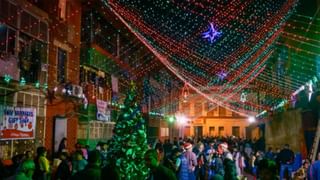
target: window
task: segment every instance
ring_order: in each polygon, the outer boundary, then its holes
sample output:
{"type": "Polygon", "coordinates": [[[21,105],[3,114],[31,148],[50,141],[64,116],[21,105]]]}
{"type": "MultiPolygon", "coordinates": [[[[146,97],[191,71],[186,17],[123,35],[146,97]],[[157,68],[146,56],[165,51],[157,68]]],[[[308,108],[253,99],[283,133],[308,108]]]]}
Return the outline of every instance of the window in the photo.
{"type": "Polygon", "coordinates": [[[48,37],[47,38],[48,31],[48,27],[46,23],[42,21],[38,18],[32,15],[28,12],[24,11],[22,11],[21,16],[21,21],[20,23],[21,29],[24,33],[28,33],[28,34],[33,36],[34,37],[39,38],[44,41],[47,41],[48,37]]]}
{"type": "Polygon", "coordinates": [[[225,135],[224,134],[224,127],[219,127],[218,131],[218,135],[221,136],[225,135]]]}
{"type": "Polygon", "coordinates": [[[2,24],[0,24],[0,55],[1,55],[0,59],[6,58],[2,56],[4,56],[13,55],[15,51],[15,45],[16,35],[16,31],[2,24]]]}
{"type": "Polygon", "coordinates": [[[212,109],[208,112],[207,111],[207,116],[209,116],[214,117],[219,115],[218,111],[219,109],[219,107],[216,107],[212,109]]]}
{"type": "Polygon", "coordinates": [[[209,127],[209,134],[210,136],[214,136],[215,127],[209,127]]]}
{"type": "Polygon", "coordinates": [[[41,68],[41,63],[45,63],[47,59],[47,45],[37,40],[32,38],[24,33],[20,33],[19,44],[19,52],[18,56],[19,56],[20,77],[23,77],[26,81],[28,83],[34,83],[38,81],[40,76],[41,68]]]}
{"type": "Polygon", "coordinates": [[[60,48],[58,48],[58,55],[57,72],[57,80],[59,83],[63,83],[66,82],[66,68],[67,56],[67,52],[63,50],[60,48]]]}
{"type": "Polygon", "coordinates": [[[233,126],[232,129],[232,135],[238,137],[240,137],[240,127],[238,126],[233,126]]]}
{"type": "Polygon", "coordinates": [[[1,0],[0,3],[0,19],[4,20],[6,23],[11,25],[15,27],[17,27],[17,18],[16,18],[18,14],[18,10],[17,6],[5,0],[1,0]]]}
{"type": "Polygon", "coordinates": [[[222,107],[219,107],[219,116],[226,116],[226,109],[222,107]]]}

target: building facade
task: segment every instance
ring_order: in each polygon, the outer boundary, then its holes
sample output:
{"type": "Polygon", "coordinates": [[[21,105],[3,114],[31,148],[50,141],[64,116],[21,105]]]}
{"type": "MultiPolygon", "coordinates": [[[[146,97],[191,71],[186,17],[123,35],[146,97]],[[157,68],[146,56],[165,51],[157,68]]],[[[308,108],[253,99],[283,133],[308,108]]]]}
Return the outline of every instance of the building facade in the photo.
{"type": "Polygon", "coordinates": [[[13,156],[22,153],[27,150],[34,152],[36,147],[43,145],[45,143],[46,109],[46,105],[48,69],[47,70],[48,62],[49,26],[49,17],[47,13],[27,1],[21,0],[2,0],[0,4],[0,65],[1,69],[0,74],[0,145],[0,157],[4,159],[9,159],[13,156]]]}
{"type": "Polygon", "coordinates": [[[250,125],[247,117],[242,116],[223,107],[218,106],[206,100],[202,97],[198,95],[194,94],[189,94],[188,97],[181,96],[179,103],[179,111],[177,112],[178,116],[184,115],[184,117],[182,121],[178,118],[175,124],[176,130],[174,136],[193,136],[197,137],[204,136],[235,136],[243,138],[247,138],[247,129],[250,125]]]}

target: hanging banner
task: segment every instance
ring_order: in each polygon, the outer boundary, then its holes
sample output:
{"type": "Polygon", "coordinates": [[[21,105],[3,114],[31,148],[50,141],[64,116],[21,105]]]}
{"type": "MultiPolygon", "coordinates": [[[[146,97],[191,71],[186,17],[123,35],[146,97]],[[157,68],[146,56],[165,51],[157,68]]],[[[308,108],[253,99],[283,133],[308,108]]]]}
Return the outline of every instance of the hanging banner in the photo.
{"type": "Polygon", "coordinates": [[[36,117],[36,109],[34,108],[11,107],[8,107],[0,106],[0,140],[7,139],[32,139],[35,137],[36,117]]]}
{"type": "Polygon", "coordinates": [[[110,110],[107,110],[107,102],[100,100],[97,99],[96,101],[97,111],[97,120],[104,121],[109,121],[110,119],[110,110]]]}

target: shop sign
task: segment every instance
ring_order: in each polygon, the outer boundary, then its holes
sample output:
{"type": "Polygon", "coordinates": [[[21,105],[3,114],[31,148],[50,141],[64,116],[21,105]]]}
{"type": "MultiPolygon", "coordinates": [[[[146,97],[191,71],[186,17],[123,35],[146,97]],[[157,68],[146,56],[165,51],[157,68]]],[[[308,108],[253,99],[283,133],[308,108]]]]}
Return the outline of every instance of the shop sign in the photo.
{"type": "Polygon", "coordinates": [[[36,117],[36,108],[13,107],[8,106],[0,106],[0,140],[7,139],[32,139],[35,137],[36,117]]]}

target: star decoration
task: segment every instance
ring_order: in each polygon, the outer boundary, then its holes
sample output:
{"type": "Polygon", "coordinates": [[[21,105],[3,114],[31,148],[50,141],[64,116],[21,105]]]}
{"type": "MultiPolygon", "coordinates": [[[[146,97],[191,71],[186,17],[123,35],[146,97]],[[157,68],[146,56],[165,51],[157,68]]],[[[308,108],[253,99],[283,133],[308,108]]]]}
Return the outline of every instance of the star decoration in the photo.
{"type": "Polygon", "coordinates": [[[219,80],[222,81],[226,78],[227,74],[225,71],[222,71],[217,74],[219,80]]]}
{"type": "Polygon", "coordinates": [[[202,33],[202,37],[205,39],[209,39],[207,40],[211,42],[209,43],[213,43],[216,38],[221,35],[221,32],[217,31],[214,27],[213,23],[210,23],[210,27],[209,28],[206,32],[202,33]]]}

